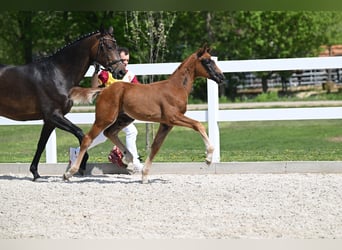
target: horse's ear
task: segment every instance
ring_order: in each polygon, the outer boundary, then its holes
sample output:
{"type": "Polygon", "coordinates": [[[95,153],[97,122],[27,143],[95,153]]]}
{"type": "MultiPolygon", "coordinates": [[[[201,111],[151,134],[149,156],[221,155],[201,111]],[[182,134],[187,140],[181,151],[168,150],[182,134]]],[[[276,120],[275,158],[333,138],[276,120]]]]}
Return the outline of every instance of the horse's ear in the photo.
{"type": "Polygon", "coordinates": [[[204,51],[209,53],[211,49],[207,43],[206,42],[203,46],[203,49],[204,51]]]}
{"type": "Polygon", "coordinates": [[[203,55],[204,51],[203,48],[199,48],[197,51],[197,57],[199,58],[203,55]]]}
{"type": "Polygon", "coordinates": [[[108,32],[112,37],[113,35],[114,30],[112,26],[110,26],[108,30],[108,32]]]}
{"type": "Polygon", "coordinates": [[[101,24],[100,29],[100,33],[103,35],[109,34],[109,35],[113,36],[113,34],[114,30],[112,26],[109,27],[108,30],[105,29],[103,25],[104,24],[101,24]]]}
{"type": "Polygon", "coordinates": [[[206,42],[202,47],[203,48],[198,49],[197,54],[198,57],[200,57],[205,53],[210,51],[210,49],[208,45],[207,44],[206,42]]]}
{"type": "Polygon", "coordinates": [[[100,28],[99,30],[102,35],[104,35],[105,32],[103,24],[102,25],[101,23],[100,28]]]}

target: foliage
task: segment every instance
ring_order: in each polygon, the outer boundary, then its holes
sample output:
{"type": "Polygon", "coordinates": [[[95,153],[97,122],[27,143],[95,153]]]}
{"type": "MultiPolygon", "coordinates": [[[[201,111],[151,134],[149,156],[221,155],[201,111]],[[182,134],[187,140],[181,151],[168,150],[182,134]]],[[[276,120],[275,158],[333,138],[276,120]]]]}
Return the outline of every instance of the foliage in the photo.
{"type": "MultiPolygon", "coordinates": [[[[81,36],[99,29],[101,25],[106,26],[113,25],[116,39],[120,45],[129,47],[133,52],[131,58],[133,63],[175,62],[179,62],[183,60],[206,42],[212,47],[212,54],[222,60],[233,60],[261,58],[281,58],[317,56],[322,45],[330,45],[342,42],[342,13],[335,11],[207,11],[180,11],[174,12],[160,11],[19,11],[2,11],[0,15],[0,25],[2,32],[0,39],[0,62],[4,64],[20,64],[27,63],[40,57],[49,55],[81,36]]],[[[199,96],[205,100],[205,87],[200,83],[194,92],[195,98],[199,96]]],[[[271,72],[259,72],[265,82],[264,91],[267,92],[267,78],[271,72]]],[[[232,80],[230,84],[237,85],[241,82],[232,80]]],[[[148,82],[154,79],[152,77],[143,80],[148,82]]],[[[229,76],[230,80],[236,77],[229,76]]]]}
{"type": "Polygon", "coordinates": [[[3,34],[0,38],[0,45],[3,48],[0,53],[0,59],[1,63],[10,64],[21,64],[28,63],[38,58],[50,55],[82,35],[98,30],[102,26],[115,26],[115,37],[117,33],[122,34],[120,22],[122,22],[120,14],[112,11],[95,12],[73,11],[6,11],[0,13],[0,26],[3,34]]]}
{"type": "MultiPolygon", "coordinates": [[[[174,13],[161,11],[157,12],[149,11],[134,11],[130,12],[126,12],[125,15],[126,20],[125,23],[125,31],[124,35],[128,42],[128,46],[133,49],[132,58],[136,58],[139,63],[152,63],[163,62],[167,48],[167,40],[170,30],[172,27],[176,16],[174,13]]],[[[149,78],[149,82],[153,82],[155,77],[151,76],[149,78]]]]}
{"type": "Polygon", "coordinates": [[[258,95],[254,100],[256,102],[263,102],[272,101],[276,101],[278,100],[278,96],[277,92],[266,92],[268,93],[263,93],[258,95]]]}
{"type": "MultiPolygon", "coordinates": [[[[215,12],[211,23],[213,32],[215,35],[213,46],[216,50],[220,60],[262,59],[273,58],[283,58],[300,57],[317,56],[319,52],[321,45],[327,43],[329,36],[335,37],[340,36],[332,32],[324,32],[330,30],[334,23],[342,17],[342,14],[337,12],[324,12],[290,11],[286,12],[280,11],[240,11],[238,12],[215,12]]],[[[267,80],[273,72],[256,72],[257,76],[263,79],[263,89],[265,93],[268,89],[267,80]]]]}

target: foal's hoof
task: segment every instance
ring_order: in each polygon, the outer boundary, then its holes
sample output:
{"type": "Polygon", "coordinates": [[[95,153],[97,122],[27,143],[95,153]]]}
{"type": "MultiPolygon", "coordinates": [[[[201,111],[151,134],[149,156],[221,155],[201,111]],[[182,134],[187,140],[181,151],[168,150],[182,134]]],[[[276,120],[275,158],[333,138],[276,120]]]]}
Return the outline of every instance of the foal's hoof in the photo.
{"type": "Polygon", "coordinates": [[[213,160],[205,159],[205,163],[209,166],[211,165],[212,161],[213,160]]]}
{"type": "Polygon", "coordinates": [[[149,182],[148,178],[144,178],[143,176],[142,180],[142,184],[149,184],[149,182]]]}
{"type": "Polygon", "coordinates": [[[141,173],[143,168],[143,166],[141,165],[130,163],[129,162],[126,169],[128,172],[128,173],[132,175],[137,173],[141,173]]]}

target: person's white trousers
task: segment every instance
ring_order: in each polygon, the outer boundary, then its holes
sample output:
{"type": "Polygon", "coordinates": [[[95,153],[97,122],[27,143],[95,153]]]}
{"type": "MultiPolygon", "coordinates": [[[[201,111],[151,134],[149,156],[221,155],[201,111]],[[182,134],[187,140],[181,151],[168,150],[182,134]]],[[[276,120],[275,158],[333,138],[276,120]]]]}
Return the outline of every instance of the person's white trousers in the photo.
{"type": "MultiPolygon", "coordinates": [[[[136,144],[136,140],[138,133],[138,132],[134,124],[132,123],[122,129],[126,136],[126,146],[128,150],[132,153],[133,157],[133,163],[140,163],[139,157],[136,144]]],[[[101,143],[105,142],[107,139],[107,137],[103,134],[103,130],[93,141],[91,145],[90,145],[88,149],[90,149],[96,146],[101,143]]]]}

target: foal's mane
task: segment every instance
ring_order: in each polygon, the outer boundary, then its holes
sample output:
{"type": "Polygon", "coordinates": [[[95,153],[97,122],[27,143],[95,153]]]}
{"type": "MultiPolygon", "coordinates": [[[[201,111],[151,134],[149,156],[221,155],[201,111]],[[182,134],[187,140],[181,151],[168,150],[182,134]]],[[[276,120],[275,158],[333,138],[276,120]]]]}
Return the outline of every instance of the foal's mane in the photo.
{"type": "Polygon", "coordinates": [[[178,71],[180,68],[184,67],[185,64],[189,64],[188,63],[192,58],[196,56],[196,53],[195,53],[191,55],[178,66],[174,72],[178,71]]]}

